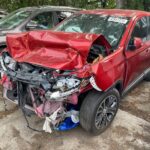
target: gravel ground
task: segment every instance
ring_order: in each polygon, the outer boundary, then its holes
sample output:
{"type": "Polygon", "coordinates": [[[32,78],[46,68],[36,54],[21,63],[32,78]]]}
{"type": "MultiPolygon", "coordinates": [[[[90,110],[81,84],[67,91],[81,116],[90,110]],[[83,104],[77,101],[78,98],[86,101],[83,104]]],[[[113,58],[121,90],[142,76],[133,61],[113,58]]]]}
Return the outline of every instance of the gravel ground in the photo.
{"type": "MultiPolygon", "coordinates": [[[[121,103],[120,108],[114,121],[110,127],[102,134],[98,136],[94,136],[94,137],[83,131],[81,127],[78,127],[72,130],[64,132],[55,132],[51,134],[43,133],[38,133],[31,130],[26,127],[26,123],[23,117],[22,112],[13,104],[7,101],[7,106],[8,110],[6,112],[4,109],[2,98],[1,96],[0,101],[0,150],[54,150],[52,149],[59,150],[110,150],[150,150],[150,83],[146,82],[143,82],[136,88],[125,97],[121,103]]],[[[30,120],[30,124],[34,127],[40,128],[42,126],[43,120],[39,120],[35,115],[28,119],[30,120]]]]}

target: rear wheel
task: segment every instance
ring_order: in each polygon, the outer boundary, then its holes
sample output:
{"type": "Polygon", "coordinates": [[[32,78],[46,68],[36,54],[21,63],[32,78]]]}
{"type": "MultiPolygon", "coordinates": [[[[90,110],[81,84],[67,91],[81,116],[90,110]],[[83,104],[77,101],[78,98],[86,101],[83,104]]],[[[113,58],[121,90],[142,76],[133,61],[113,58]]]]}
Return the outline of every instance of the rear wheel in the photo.
{"type": "Polygon", "coordinates": [[[117,112],[119,106],[119,102],[120,98],[119,93],[116,89],[113,89],[109,91],[104,93],[101,93],[97,91],[91,91],[85,98],[81,106],[80,113],[80,123],[83,128],[87,131],[95,135],[97,135],[101,133],[107,129],[113,120],[117,112]]]}

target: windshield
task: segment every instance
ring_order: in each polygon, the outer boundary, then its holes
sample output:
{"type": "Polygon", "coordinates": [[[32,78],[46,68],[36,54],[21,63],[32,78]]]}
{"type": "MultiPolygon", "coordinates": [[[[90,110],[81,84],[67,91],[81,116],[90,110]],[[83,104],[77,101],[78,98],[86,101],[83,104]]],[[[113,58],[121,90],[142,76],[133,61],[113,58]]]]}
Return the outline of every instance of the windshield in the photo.
{"type": "Polygon", "coordinates": [[[12,29],[16,27],[20,24],[26,19],[29,17],[32,12],[30,11],[16,11],[12,13],[5,17],[1,20],[0,21],[0,29],[12,29]]]}
{"type": "Polygon", "coordinates": [[[55,31],[74,32],[84,33],[88,33],[103,34],[113,48],[116,48],[118,45],[123,34],[127,24],[129,20],[125,17],[115,16],[102,15],[88,14],[76,14],[78,15],[74,15],[59,25],[55,28],[55,31]]]}

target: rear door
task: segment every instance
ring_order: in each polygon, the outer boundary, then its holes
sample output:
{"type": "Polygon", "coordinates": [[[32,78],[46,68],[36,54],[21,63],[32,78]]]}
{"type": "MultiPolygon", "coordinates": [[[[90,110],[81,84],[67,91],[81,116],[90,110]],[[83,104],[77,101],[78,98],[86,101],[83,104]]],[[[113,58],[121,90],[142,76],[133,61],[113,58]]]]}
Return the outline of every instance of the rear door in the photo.
{"type": "Polygon", "coordinates": [[[30,20],[27,24],[27,25],[30,24],[35,25],[33,24],[38,25],[34,27],[33,30],[45,30],[53,28],[55,26],[54,13],[55,12],[49,11],[44,11],[46,12],[41,12],[39,13],[30,20]]]}
{"type": "Polygon", "coordinates": [[[135,23],[130,36],[129,39],[128,45],[131,45],[133,42],[135,38],[140,38],[142,41],[142,46],[140,48],[132,50],[128,48],[127,48],[125,52],[126,58],[126,79],[124,85],[127,86],[140,77],[144,71],[148,68],[150,60],[148,60],[149,56],[148,57],[149,48],[148,31],[149,26],[148,17],[146,16],[144,17],[140,17],[142,18],[137,19],[135,23]]]}

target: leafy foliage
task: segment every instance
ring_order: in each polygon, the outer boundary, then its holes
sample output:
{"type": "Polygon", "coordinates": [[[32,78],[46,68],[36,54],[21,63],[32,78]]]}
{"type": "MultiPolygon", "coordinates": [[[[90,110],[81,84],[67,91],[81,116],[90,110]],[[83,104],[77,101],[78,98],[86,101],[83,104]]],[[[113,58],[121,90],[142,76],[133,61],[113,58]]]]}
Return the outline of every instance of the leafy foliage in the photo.
{"type": "Polygon", "coordinates": [[[117,1],[122,2],[123,5],[122,8],[129,9],[137,9],[150,11],[150,0],[0,0],[0,8],[7,9],[5,10],[12,11],[22,7],[34,6],[51,5],[59,5],[70,6],[84,8],[89,9],[106,8],[113,8],[117,7],[117,1]]]}

